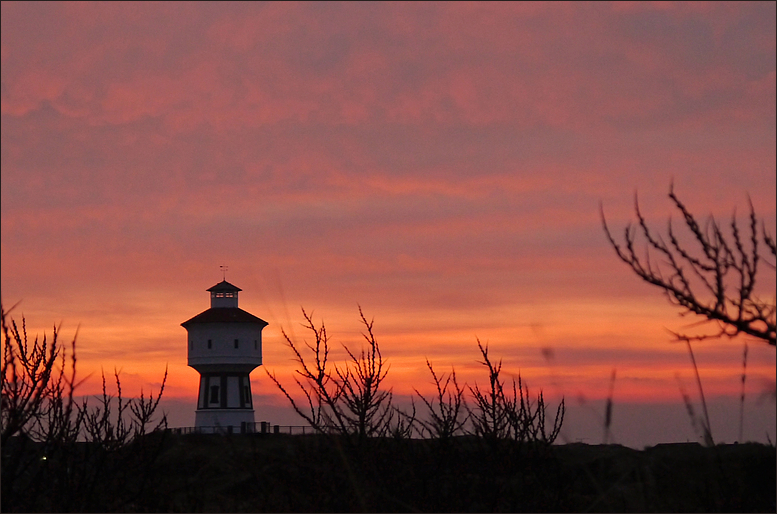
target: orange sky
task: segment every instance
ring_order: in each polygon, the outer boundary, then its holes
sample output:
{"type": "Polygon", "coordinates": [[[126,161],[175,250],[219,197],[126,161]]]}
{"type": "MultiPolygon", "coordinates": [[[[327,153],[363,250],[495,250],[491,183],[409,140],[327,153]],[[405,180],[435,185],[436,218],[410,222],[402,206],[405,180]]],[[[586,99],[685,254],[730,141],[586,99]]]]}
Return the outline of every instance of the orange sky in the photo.
{"type": "MultiPolygon", "coordinates": [[[[688,393],[697,394],[686,348],[669,342],[668,331],[688,324],[659,292],[635,278],[609,247],[599,221],[600,200],[615,231],[633,219],[633,191],[652,227],[661,231],[673,210],[666,196],[670,183],[695,214],[723,219],[746,213],[748,194],[768,230],[775,234],[775,4],[767,3],[468,4],[44,3],[2,2],[2,300],[38,334],[61,322],[66,337],[79,328],[79,375],[94,374],[81,393],[97,391],[100,369],[121,368],[125,391],[157,389],[165,366],[169,366],[168,399],[190,402],[198,374],[186,366],[185,332],[180,323],[209,307],[206,289],[221,280],[219,265],[229,265],[228,280],[243,289],[240,306],[271,323],[264,331],[264,367],[291,379],[290,352],[282,345],[281,326],[302,337],[300,305],[326,321],[335,343],[359,344],[358,304],[374,319],[376,334],[392,367],[389,381],[399,395],[430,387],[425,357],[442,371],[454,365],[461,381],[483,380],[475,338],[488,343],[507,369],[552,394],[595,401],[607,395],[612,368],[617,370],[616,395],[622,402],[679,404],[678,374],[688,393]],[[553,360],[543,358],[543,348],[553,348],[553,360]]],[[[706,395],[738,396],[743,340],[698,344],[696,350],[706,395]]],[[[751,402],[774,384],[775,349],[751,340],[748,382],[751,402]]],[[[282,403],[261,369],[252,374],[258,404],[282,403]]],[[[774,272],[763,267],[762,296],[774,298],[774,272]]],[[[775,437],[774,413],[759,423],[775,437]]]]}

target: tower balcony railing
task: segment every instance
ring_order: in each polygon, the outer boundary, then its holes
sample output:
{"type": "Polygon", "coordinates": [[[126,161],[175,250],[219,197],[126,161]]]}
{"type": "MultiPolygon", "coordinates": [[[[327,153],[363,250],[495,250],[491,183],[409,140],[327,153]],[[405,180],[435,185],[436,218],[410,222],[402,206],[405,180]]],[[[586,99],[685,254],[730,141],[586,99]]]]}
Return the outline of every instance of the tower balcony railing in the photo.
{"type": "Polygon", "coordinates": [[[213,426],[183,427],[169,428],[170,432],[176,434],[190,434],[194,433],[205,434],[219,434],[223,435],[236,434],[251,434],[255,433],[268,434],[278,434],[301,435],[311,434],[316,433],[314,429],[308,425],[275,425],[268,422],[241,422],[240,426],[234,426],[230,425],[224,426],[217,425],[213,426]]]}

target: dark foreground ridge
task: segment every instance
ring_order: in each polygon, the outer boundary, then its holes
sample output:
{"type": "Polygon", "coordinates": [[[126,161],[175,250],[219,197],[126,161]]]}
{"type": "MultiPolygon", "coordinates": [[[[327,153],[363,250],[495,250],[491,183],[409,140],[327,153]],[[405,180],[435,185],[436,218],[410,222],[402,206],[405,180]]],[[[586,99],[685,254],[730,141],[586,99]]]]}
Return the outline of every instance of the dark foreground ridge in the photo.
{"type": "Polygon", "coordinates": [[[709,448],[693,443],[659,445],[640,451],[616,445],[573,444],[546,446],[462,436],[447,441],[380,438],[357,440],[317,435],[296,436],[268,434],[229,435],[175,434],[168,432],[152,434],[113,454],[91,448],[85,442],[69,450],[68,470],[58,465],[56,456],[66,453],[14,437],[3,449],[3,459],[16,458],[23,463],[21,475],[14,478],[14,491],[3,485],[3,511],[73,511],[240,512],[606,512],[775,512],[776,447],[759,444],[721,445],[709,448]],[[69,486],[78,491],[66,494],[69,486]],[[71,456],[81,455],[81,462],[71,456]]]}

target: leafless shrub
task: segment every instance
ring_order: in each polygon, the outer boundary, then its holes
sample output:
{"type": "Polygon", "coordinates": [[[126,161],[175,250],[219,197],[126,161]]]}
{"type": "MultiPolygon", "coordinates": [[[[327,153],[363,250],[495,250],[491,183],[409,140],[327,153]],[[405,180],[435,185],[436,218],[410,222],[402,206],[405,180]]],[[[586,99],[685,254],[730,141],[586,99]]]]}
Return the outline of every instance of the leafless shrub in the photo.
{"type": "MultiPolygon", "coordinates": [[[[100,443],[105,449],[116,449],[124,446],[130,441],[147,433],[165,388],[167,373],[166,368],[159,393],[146,398],[142,389],[140,398],[125,400],[122,395],[121,385],[118,372],[114,370],[117,392],[115,397],[107,393],[105,375],[102,375],[102,395],[97,399],[100,403],[98,407],[92,409],[88,404],[88,400],[84,400],[78,407],[79,413],[83,418],[83,430],[88,441],[100,443]],[[114,400],[116,400],[116,407],[114,411],[114,400]]],[[[163,414],[160,420],[151,428],[151,432],[166,428],[166,416],[163,414]]]]}
{"type": "Polygon", "coordinates": [[[65,419],[69,420],[74,407],[73,394],[75,375],[75,336],[71,343],[72,363],[69,378],[66,374],[65,357],[66,353],[59,342],[59,327],[54,327],[52,338],[48,340],[45,333],[41,341],[36,335],[33,344],[29,344],[26,329],[26,319],[22,319],[21,330],[13,319],[9,319],[6,311],[2,309],[3,348],[2,353],[2,429],[1,444],[5,445],[10,437],[35,425],[42,437],[47,439],[58,434],[69,434],[70,424],[63,425],[65,419]],[[58,373],[55,367],[59,357],[61,361],[58,373]],[[51,399],[61,400],[53,405],[51,399]],[[50,425],[52,430],[46,430],[50,425]]]}
{"type": "Polygon", "coordinates": [[[329,367],[329,340],[324,322],[318,328],[308,313],[302,309],[306,322],[303,326],[313,333],[314,343],[304,342],[313,358],[304,357],[298,344],[282,331],[287,344],[293,352],[298,366],[295,382],[304,396],[307,406],[301,406],[273,374],[267,371],[268,375],[287,398],[296,412],[308,422],[318,432],[356,436],[360,439],[372,436],[384,436],[391,433],[400,434],[407,431],[407,417],[403,421],[392,404],[392,392],[383,385],[390,368],[382,355],[373,331],[373,320],[367,321],[360,306],[359,313],[367,332],[362,334],[368,345],[357,356],[347,346],[343,346],[349,357],[348,361],[340,366],[329,367]]]}
{"type": "Polygon", "coordinates": [[[488,348],[477,341],[483,360],[479,362],[488,369],[489,385],[487,389],[480,389],[478,385],[469,388],[473,398],[474,408],[467,407],[474,433],[487,440],[511,439],[520,442],[538,442],[552,444],[558,436],[563,423],[565,410],[564,399],[560,402],[550,433],[546,427],[546,408],[543,394],[541,390],[535,402],[531,401],[528,387],[524,387],[519,373],[517,384],[512,380],[512,394],[505,392],[505,383],[500,378],[502,363],[501,358],[495,365],[488,356],[488,348]]]}
{"type": "Polygon", "coordinates": [[[341,409],[341,413],[351,430],[361,437],[387,434],[395,411],[392,407],[392,392],[382,387],[384,381],[390,368],[382,357],[379,346],[373,334],[373,320],[367,321],[359,306],[359,314],[367,331],[363,336],[368,344],[368,351],[362,349],[358,358],[348,347],[343,346],[350,358],[350,362],[341,368],[335,367],[342,393],[341,398],[345,408],[341,409]]]}
{"type": "MultiPolygon", "coordinates": [[[[519,373],[518,382],[518,396],[520,404],[517,409],[508,412],[514,440],[521,441],[537,442],[552,444],[557,438],[561,429],[565,412],[565,405],[563,397],[557,409],[552,426],[546,429],[546,406],[542,390],[538,393],[536,402],[531,400],[528,386],[522,386],[521,378],[519,373]]],[[[516,385],[513,380],[513,404],[516,404],[516,385]]]]}
{"type": "Polygon", "coordinates": [[[393,407],[393,415],[392,420],[389,421],[389,428],[388,433],[395,439],[410,439],[416,431],[416,425],[418,422],[415,404],[412,400],[411,402],[411,412],[409,413],[405,412],[397,407],[393,407]]]}
{"type": "Polygon", "coordinates": [[[302,355],[298,347],[285,331],[281,330],[286,343],[295,355],[295,361],[299,364],[299,368],[294,372],[303,379],[295,377],[295,381],[307,402],[307,408],[301,407],[294,398],[283,386],[278,380],[275,374],[270,372],[265,368],[266,373],[287,398],[296,412],[308,422],[313,428],[322,433],[328,433],[334,430],[344,432],[345,424],[339,416],[339,411],[331,407],[337,403],[341,394],[340,388],[336,381],[332,379],[331,370],[327,368],[329,356],[329,338],[323,320],[319,329],[316,327],[310,315],[303,308],[302,312],[307,324],[302,325],[312,332],[315,340],[313,344],[304,341],[305,345],[313,354],[313,363],[309,363],[302,355]]]}
{"type": "Polygon", "coordinates": [[[434,381],[436,389],[436,395],[432,400],[428,400],[416,389],[416,393],[427,407],[429,419],[420,423],[425,433],[431,437],[444,441],[461,432],[469,416],[465,414],[466,407],[464,397],[465,389],[459,386],[454,369],[450,374],[438,376],[427,358],[426,363],[434,381]]]}
{"type": "MultiPolygon", "coordinates": [[[[776,337],[774,297],[770,301],[758,297],[755,292],[760,260],[759,243],[763,241],[772,258],[777,257],[776,241],[767,233],[763,221],[759,238],[758,221],[751,201],[749,217],[747,243],[734,213],[730,222],[731,236],[726,236],[715,218],[709,217],[702,227],[670,187],[669,198],[682,215],[685,225],[696,244],[695,251],[683,245],[677,237],[670,218],[667,231],[669,240],[668,245],[662,237],[650,231],[640,210],[635,194],[635,208],[639,229],[628,224],[623,233],[624,245],[616,242],[607,225],[603,210],[600,206],[603,227],[610,243],[619,258],[628,265],[641,279],[662,289],[670,303],[680,307],[682,316],[693,314],[718,325],[717,332],[698,335],[674,334],[680,340],[700,340],[725,336],[733,337],[739,334],[747,334],[775,346],[776,337]],[[640,232],[646,241],[644,257],[639,257],[636,247],[636,232],[640,232]],[[658,262],[655,255],[662,259],[658,262]]],[[[765,260],[765,264],[774,269],[775,264],[765,260]]]]}
{"type": "Polygon", "coordinates": [[[514,410],[515,406],[504,393],[504,385],[499,376],[502,364],[501,359],[497,364],[493,364],[488,356],[488,346],[484,348],[478,338],[477,343],[484,360],[478,362],[488,368],[489,386],[487,390],[481,390],[477,384],[469,389],[473,397],[475,410],[468,410],[474,433],[479,436],[489,439],[504,439],[509,437],[509,422],[507,416],[508,410],[514,410]]]}
{"type": "Polygon", "coordinates": [[[307,352],[283,331],[286,344],[292,349],[297,365],[295,382],[304,399],[300,403],[272,372],[266,371],[269,377],[286,397],[296,412],[319,433],[355,436],[359,438],[392,436],[406,439],[414,433],[416,422],[420,427],[420,433],[443,441],[461,432],[469,419],[473,424],[473,433],[484,438],[551,443],[557,438],[563,421],[565,407],[562,399],[551,427],[546,425],[546,406],[542,391],[532,400],[519,375],[517,384],[513,381],[511,395],[506,393],[504,382],[500,380],[501,360],[495,364],[489,359],[487,347],[478,342],[483,361],[489,372],[489,389],[482,389],[477,385],[468,388],[473,397],[474,407],[470,409],[465,400],[466,389],[458,384],[454,369],[450,374],[438,376],[428,359],[427,366],[435,383],[436,395],[431,401],[416,391],[430,414],[427,420],[416,419],[415,404],[411,415],[392,406],[392,392],[383,387],[389,368],[382,355],[373,331],[373,321],[367,321],[360,307],[360,318],[367,331],[363,335],[368,345],[358,355],[344,346],[349,359],[343,366],[331,365],[329,339],[324,322],[318,327],[303,308],[304,325],[313,335],[313,342],[304,342],[307,352]]]}
{"type": "Polygon", "coordinates": [[[166,427],[165,415],[156,425],[152,424],[166,380],[166,372],[159,395],[124,401],[121,396],[121,386],[117,373],[118,411],[113,409],[112,397],[106,393],[104,376],[102,404],[91,408],[86,398],[79,403],[74,397],[76,370],[75,337],[72,342],[69,363],[65,349],[60,343],[60,331],[56,326],[50,340],[45,335],[29,344],[24,317],[20,326],[2,309],[3,346],[2,351],[2,477],[3,509],[9,511],[122,510],[128,502],[137,501],[149,480],[150,469],[161,448],[161,442],[148,443],[142,436],[166,427]]]}

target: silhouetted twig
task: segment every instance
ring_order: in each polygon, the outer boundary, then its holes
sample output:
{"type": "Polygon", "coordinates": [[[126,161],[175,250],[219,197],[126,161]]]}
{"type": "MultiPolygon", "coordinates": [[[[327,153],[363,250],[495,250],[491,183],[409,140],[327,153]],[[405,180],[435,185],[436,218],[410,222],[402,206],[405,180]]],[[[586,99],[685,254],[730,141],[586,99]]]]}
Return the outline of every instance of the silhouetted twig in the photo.
{"type": "MultiPolygon", "coordinates": [[[[756,215],[751,201],[749,201],[749,245],[744,241],[734,212],[730,224],[732,237],[725,236],[716,220],[710,216],[702,227],[670,187],[669,197],[682,215],[685,225],[696,244],[695,253],[683,244],[676,235],[670,218],[668,225],[668,245],[661,236],[651,232],[641,212],[635,195],[635,208],[639,229],[646,242],[644,257],[639,257],[635,247],[637,230],[630,223],[625,227],[622,245],[616,242],[607,225],[603,208],[600,204],[601,221],[608,240],[619,258],[628,265],[641,279],[662,289],[670,303],[681,307],[681,315],[694,314],[718,325],[718,332],[698,335],[674,333],[678,340],[699,340],[724,336],[733,337],[741,333],[761,339],[774,347],[776,343],[775,302],[759,298],[755,292],[760,256],[758,248],[761,239],[775,258],[775,241],[766,231],[762,221],[760,240],[758,236],[756,215]],[[661,258],[661,263],[651,258],[651,250],[661,258]]],[[[774,264],[766,262],[773,269],[774,264]]]]}
{"type": "Polygon", "coordinates": [[[459,386],[454,369],[449,374],[438,377],[431,364],[427,358],[426,364],[433,378],[436,389],[436,395],[433,400],[428,400],[415,388],[416,393],[427,407],[429,419],[420,423],[428,435],[437,439],[446,440],[460,432],[470,416],[463,413],[466,409],[464,396],[465,390],[459,386]]]}

